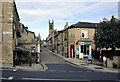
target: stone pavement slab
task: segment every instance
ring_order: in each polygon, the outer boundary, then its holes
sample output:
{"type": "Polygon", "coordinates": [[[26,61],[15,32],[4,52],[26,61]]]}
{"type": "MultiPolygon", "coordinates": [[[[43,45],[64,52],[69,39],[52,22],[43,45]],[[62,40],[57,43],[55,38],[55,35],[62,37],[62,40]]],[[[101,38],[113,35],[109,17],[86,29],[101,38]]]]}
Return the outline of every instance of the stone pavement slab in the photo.
{"type": "Polygon", "coordinates": [[[12,69],[20,70],[27,71],[41,71],[43,68],[41,64],[34,64],[36,63],[32,64],[31,68],[29,65],[16,66],[14,68],[13,65],[9,64],[2,64],[2,66],[0,66],[1,67],[12,69]]]}

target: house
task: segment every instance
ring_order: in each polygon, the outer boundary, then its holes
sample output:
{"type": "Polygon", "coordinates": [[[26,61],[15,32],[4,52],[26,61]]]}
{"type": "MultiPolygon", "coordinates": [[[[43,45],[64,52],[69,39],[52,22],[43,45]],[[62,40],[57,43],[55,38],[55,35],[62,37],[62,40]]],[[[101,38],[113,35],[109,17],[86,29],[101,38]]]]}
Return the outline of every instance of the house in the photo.
{"type": "Polygon", "coordinates": [[[64,51],[64,53],[67,52],[68,57],[71,58],[77,58],[77,57],[79,58],[80,56],[77,56],[76,51],[77,50],[78,50],[80,54],[78,55],[83,54],[83,57],[86,57],[90,54],[92,54],[92,50],[93,50],[95,49],[94,40],[93,41],[96,25],[97,25],[96,23],[84,22],[79,22],[75,24],[74,24],[63,30],[66,35],[66,36],[63,37],[66,38],[62,40],[65,40],[62,42],[67,42],[67,45],[64,45],[64,49],[68,50],[69,51],[64,51]]]}
{"type": "Polygon", "coordinates": [[[2,62],[4,63],[8,63],[13,64],[13,56],[15,48],[15,46],[17,43],[17,38],[20,37],[16,35],[18,34],[17,30],[19,26],[19,22],[20,20],[17,10],[15,2],[1,2],[2,8],[2,62]]]}
{"type": "Polygon", "coordinates": [[[68,58],[77,58],[81,57],[76,55],[76,50],[79,50],[80,54],[83,54],[83,57],[87,57],[90,54],[92,54],[92,50],[96,49],[95,48],[93,37],[94,37],[95,30],[97,23],[83,22],[79,22],[70,26],[68,26],[68,22],[66,22],[66,24],[63,30],[59,31],[58,31],[56,35],[54,35],[54,50],[58,53],[68,58]]]}
{"type": "Polygon", "coordinates": [[[39,44],[38,42],[40,41],[40,37],[39,37],[36,39],[35,33],[27,29],[29,28],[23,25],[25,24],[20,23],[20,21],[19,14],[18,14],[16,5],[14,0],[13,1],[7,2],[1,2],[0,5],[1,6],[3,7],[0,7],[2,11],[0,15],[0,21],[2,22],[1,26],[3,27],[1,28],[0,29],[0,50],[3,50],[1,51],[0,52],[1,53],[3,54],[1,55],[0,56],[2,56],[0,60],[0,62],[10,64],[16,65],[14,64],[20,64],[20,60],[23,59],[23,60],[27,59],[31,59],[33,54],[34,56],[34,60],[36,56],[36,52],[38,55],[38,51],[41,51],[38,48],[39,44]]]}

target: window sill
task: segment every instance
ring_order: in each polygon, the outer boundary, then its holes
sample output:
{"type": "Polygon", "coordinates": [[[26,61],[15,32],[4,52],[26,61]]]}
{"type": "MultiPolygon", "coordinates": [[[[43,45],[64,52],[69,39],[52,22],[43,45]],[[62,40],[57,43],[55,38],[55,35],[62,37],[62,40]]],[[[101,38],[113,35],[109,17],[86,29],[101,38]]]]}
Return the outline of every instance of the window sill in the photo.
{"type": "Polygon", "coordinates": [[[82,37],[82,39],[90,39],[87,37],[82,37]]]}

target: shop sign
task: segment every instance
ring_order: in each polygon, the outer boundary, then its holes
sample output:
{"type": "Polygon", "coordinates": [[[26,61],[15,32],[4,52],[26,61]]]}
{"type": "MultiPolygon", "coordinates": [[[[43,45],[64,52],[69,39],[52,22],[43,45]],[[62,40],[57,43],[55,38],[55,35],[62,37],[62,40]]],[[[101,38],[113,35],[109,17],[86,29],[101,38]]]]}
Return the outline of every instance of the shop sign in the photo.
{"type": "Polygon", "coordinates": [[[79,45],[91,45],[93,43],[91,42],[79,42],[79,45]]]}
{"type": "Polygon", "coordinates": [[[83,45],[84,45],[84,42],[81,42],[78,44],[83,45]]]}
{"type": "Polygon", "coordinates": [[[84,42],[84,45],[91,45],[93,43],[89,42],[84,42]]]}
{"type": "Polygon", "coordinates": [[[83,53],[80,53],[80,59],[83,59],[83,53]]]}

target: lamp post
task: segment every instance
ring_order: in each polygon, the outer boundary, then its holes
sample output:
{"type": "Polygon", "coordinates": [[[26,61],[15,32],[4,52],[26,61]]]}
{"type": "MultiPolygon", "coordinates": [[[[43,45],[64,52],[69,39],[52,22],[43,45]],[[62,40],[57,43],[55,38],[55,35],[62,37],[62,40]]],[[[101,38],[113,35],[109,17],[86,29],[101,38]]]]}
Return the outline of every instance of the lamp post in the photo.
{"type": "Polygon", "coordinates": [[[38,45],[38,50],[37,59],[36,60],[38,65],[40,62],[40,35],[39,33],[38,45]]]}

